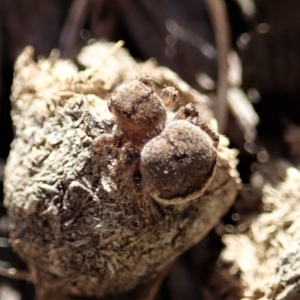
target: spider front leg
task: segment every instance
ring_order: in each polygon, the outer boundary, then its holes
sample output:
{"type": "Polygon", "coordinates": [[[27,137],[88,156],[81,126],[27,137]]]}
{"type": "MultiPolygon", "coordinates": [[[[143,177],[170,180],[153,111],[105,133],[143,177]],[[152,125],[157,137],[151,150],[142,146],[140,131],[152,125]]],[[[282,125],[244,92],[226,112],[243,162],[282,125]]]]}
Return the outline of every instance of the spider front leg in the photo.
{"type": "Polygon", "coordinates": [[[199,115],[199,113],[195,106],[193,104],[189,103],[184,107],[179,110],[175,117],[175,120],[185,120],[197,126],[207,134],[212,140],[215,147],[217,148],[219,143],[219,135],[212,130],[207,123],[202,120],[199,115]]]}
{"type": "Polygon", "coordinates": [[[120,142],[120,137],[112,134],[102,134],[94,139],[93,146],[94,151],[98,153],[99,153],[106,147],[108,147],[113,148],[111,147],[117,148],[120,142]]]}

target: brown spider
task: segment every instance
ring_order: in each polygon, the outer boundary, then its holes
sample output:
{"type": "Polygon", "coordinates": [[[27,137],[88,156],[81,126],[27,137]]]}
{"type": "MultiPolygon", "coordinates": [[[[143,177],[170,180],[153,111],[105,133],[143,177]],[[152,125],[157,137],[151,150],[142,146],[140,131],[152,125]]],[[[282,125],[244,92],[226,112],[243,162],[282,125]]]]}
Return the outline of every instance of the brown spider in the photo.
{"type": "MultiPolygon", "coordinates": [[[[173,120],[166,124],[167,112],[162,100],[155,92],[155,88],[149,77],[143,76],[124,83],[116,88],[108,104],[109,109],[116,118],[117,131],[111,135],[102,135],[94,141],[94,149],[99,150],[104,145],[112,145],[123,144],[121,159],[124,162],[129,153],[137,153],[133,156],[141,175],[141,180],[143,187],[153,198],[161,203],[168,204],[184,203],[197,198],[202,195],[213,178],[217,163],[217,149],[219,138],[199,117],[199,113],[193,105],[189,104],[180,109],[173,120]]],[[[119,166],[124,167],[124,163],[119,166]]]]}

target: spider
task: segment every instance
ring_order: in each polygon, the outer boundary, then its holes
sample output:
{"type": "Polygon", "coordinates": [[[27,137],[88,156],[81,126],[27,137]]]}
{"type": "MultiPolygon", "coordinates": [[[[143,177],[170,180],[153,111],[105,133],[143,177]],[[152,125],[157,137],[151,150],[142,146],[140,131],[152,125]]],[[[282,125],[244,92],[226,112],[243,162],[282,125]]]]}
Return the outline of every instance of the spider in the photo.
{"type": "Polygon", "coordinates": [[[200,119],[198,111],[191,103],[179,110],[171,121],[167,122],[167,110],[162,100],[155,91],[154,85],[149,77],[143,76],[126,82],[116,88],[108,104],[109,111],[116,117],[116,130],[111,134],[104,134],[94,140],[94,149],[99,152],[103,145],[118,146],[123,145],[120,157],[120,162],[116,168],[120,171],[126,164],[136,162],[135,174],[140,174],[142,186],[156,201],[165,204],[176,204],[185,203],[202,195],[214,176],[217,164],[217,148],[219,140],[218,135],[211,130],[207,124],[200,119]]]}

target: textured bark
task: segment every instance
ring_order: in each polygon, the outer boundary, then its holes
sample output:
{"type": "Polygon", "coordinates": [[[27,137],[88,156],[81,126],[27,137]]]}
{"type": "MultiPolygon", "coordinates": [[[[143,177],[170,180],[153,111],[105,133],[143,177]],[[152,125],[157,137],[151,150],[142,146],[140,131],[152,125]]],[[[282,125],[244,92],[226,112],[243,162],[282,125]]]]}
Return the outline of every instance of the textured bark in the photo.
{"type": "Polygon", "coordinates": [[[228,141],[222,136],[218,150],[218,164],[214,178],[204,194],[197,199],[184,204],[164,205],[154,201],[144,187],[146,183],[137,183],[134,176],[137,162],[129,155],[124,157],[118,146],[104,147],[98,154],[93,150],[94,139],[104,134],[111,134],[116,120],[107,108],[107,102],[113,89],[122,82],[147,73],[155,82],[158,95],[167,84],[178,88],[180,100],[168,108],[168,119],[174,118],[174,112],[187,103],[194,103],[204,121],[213,125],[214,121],[206,97],[198,93],[181,80],[169,69],[155,66],[151,61],[138,64],[124,50],[113,44],[102,44],[98,43],[85,48],[78,58],[84,69],[80,72],[74,63],[52,57],[34,62],[32,48],[27,48],[17,61],[12,93],[13,107],[12,115],[15,128],[15,138],[5,171],[6,204],[13,222],[11,233],[12,246],[28,264],[32,278],[40,297],[58,290],[62,293],[78,295],[101,296],[110,293],[121,293],[155,277],[182,253],[202,239],[234,202],[238,186],[238,176],[236,170],[236,152],[227,148],[228,141]]]}

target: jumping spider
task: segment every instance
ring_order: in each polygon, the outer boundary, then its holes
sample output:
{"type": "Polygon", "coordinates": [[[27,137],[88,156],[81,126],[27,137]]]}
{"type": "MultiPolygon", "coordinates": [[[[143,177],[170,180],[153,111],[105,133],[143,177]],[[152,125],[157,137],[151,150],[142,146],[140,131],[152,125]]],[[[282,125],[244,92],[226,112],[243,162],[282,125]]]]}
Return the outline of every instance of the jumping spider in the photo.
{"type": "Polygon", "coordinates": [[[214,176],[217,163],[217,148],[219,140],[218,135],[211,130],[199,117],[199,113],[193,105],[189,104],[179,110],[174,119],[167,124],[167,112],[162,100],[155,92],[155,88],[149,77],[143,76],[124,83],[116,88],[108,104],[108,108],[116,118],[116,132],[111,135],[102,135],[94,141],[94,150],[98,150],[105,144],[117,145],[118,143],[124,145],[122,149],[123,156],[120,160],[126,161],[125,157],[131,152],[136,154],[135,158],[138,162],[137,166],[141,175],[141,182],[143,187],[155,200],[165,204],[175,204],[184,203],[197,198],[204,192],[214,176]]]}

